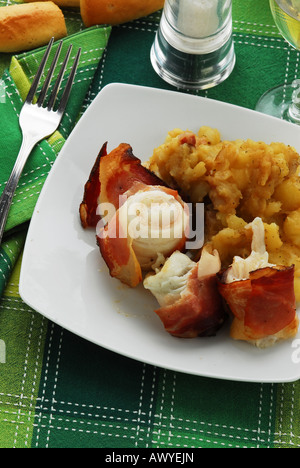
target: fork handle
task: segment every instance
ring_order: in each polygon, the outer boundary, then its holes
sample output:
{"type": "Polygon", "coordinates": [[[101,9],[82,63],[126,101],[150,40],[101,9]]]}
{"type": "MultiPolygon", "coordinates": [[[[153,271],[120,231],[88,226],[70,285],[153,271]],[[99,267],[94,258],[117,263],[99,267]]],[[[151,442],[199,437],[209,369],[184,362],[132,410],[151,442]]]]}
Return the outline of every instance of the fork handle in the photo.
{"type": "Polygon", "coordinates": [[[0,246],[2,240],[5,228],[8,215],[17,186],[22,172],[26,162],[33,148],[37,142],[34,138],[23,137],[22,144],[19,153],[12,171],[8,181],[0,198],[0,246]]]}

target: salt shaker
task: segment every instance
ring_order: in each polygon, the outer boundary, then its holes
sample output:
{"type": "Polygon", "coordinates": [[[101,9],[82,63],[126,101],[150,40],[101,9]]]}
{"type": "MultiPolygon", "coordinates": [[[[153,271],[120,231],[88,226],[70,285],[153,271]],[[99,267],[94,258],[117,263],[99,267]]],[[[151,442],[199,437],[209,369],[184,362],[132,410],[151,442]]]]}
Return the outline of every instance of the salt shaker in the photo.
{"type": "Polygon", "coordinates": [[[232,33],[232,0],[166,0],[160,24],[151,51],[151,62],[154,69],[166,82],[179,88],[192,89],[206,89],[217,85],[226,79],[231,73],[236,61],[232,33]]]}

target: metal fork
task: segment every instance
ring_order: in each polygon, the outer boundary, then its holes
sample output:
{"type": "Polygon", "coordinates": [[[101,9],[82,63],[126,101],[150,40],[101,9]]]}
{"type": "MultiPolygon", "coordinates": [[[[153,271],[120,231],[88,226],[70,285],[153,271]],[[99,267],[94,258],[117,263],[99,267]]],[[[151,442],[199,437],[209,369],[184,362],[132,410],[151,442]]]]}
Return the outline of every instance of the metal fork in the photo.
{"type": "Polygon", "coordinates": [[[3,193],[0,199],[0,245],[2,240],[6,223],[12,200],[25,164],[34,147],[38,142],[52,134],[59,126],[67,105],[81,54],[81,49],[79,49],[75,58],[68,80],[57,108],[54,108],[57,98],[70,56],[73,45],[69,45],[65,58],[61,67],[53,89],[49,98],[48,104],[44,104],[46,97],[47,91],[51,82],[61,51],[62,45],[62,40],[59,44],[40,93],[36,101],[35,95],[40,82],[54,41],[53,37],[49,43],[20,113],[19,122],[22,133],[22,144],[19,153],[12,171],[3,193]]]}

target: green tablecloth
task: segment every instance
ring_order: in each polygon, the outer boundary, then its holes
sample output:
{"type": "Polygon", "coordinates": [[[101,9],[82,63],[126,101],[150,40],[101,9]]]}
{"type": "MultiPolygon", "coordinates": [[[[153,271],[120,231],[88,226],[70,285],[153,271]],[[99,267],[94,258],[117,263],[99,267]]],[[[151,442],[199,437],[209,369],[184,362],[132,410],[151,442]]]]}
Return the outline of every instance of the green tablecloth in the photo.
{"type": "MultiPolygon", "coordinates": [[[[18,283],[24,240],[26,235],[28,212],[23,216],[21,209],[15,216],[21,216],[22,226],[11,219],[11,229],[0,250],[0,270],[2,290],[0,305],[0,448],[53,448],[84,447],[114,449],[148,448],[181,449],[195,447],[225,447],[295,448],[300,446],[300,382],[280,384],[247,383],[216,380],[177,373],[130,360],[96,346],[72,334],[44,318],[21,301],[18,291],[18,283]]],[[[234,37],[237,60],[236,66],[230,78],[218,87],[198,94],[250,108],[254,107],[261,94],[272,86],[299,77],[299,53],[291,48],[279,35],[270,13],[268,0],[233,0],[234,37]]],[[[149,53],[159,21],[159,12],[147,18],[113,28],[106,49],[87,79],[89,87],[78,114],[83,111],[105,85],[112,82],[121,82],[172,89],[155,74],[150,64],[149,53]]],[[[76,10],[65,11],[70,35],[84,29],[79,14],[76,10]]],[[[39,180],[41,186],[60,148],[78,117],[74,111],[72,122],[58,138],[60,146],[52,153],[52,159],[39,180]]],[[[1,75],[10,64],[11,57],[0,53],[0,65],[1,75]]],[[[30,193],[32,188],[30,180],[24,179],[30,193]]],[[[13,2],[0,0],[0,6],[13,2]]],[[[22,57],[17,57],[17,63],[22,63],[22,57]]]]}

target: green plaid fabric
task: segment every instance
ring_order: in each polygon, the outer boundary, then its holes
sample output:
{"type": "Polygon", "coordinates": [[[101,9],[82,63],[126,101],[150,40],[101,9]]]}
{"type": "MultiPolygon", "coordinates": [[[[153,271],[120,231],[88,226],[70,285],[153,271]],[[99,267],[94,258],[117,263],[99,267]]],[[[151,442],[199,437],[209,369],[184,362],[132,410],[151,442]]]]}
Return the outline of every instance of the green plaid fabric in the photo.
{"type": "MultiPolygon", "coordinates": [[[[100,34],[98,56],[93,56],[93,65],[86,63],[82,69],[82,77],[88,68],[89,74],[69,118],[50,141],[45,141],[37,148],[16,196],[20,203],[15,203],[10,216],[7,235],[0,249],[0,285],[2,294],[0,304],[0,448],[89,448],[123,449],[145,448],[186,449],[194,447],[237,448],[300,448],[300,382],[281,384],[247,383],[215,380],[182,374],[133,361],[98,347],[72,334],[46,319],[23,303],[18,292],[19,274],[27,225],[42,185],[61,147],[80,115],[103,87],[110,82],[121,82],[172,89],[155,74],[150,64],[149,53],[160,18],[160,13],[133,22],[108,29],[97,28],[90,32],[84,30],[79,13],[75,10],[65,10],[69,33],[87,44],[87,54],[96,39],[85,41],[86,34],[100,34]]],[[[233,0],[234,35],[237,63],[232,75],[223,83],[217,87],[198,94],[253,109],[259,97],[269,88],[286,81],[291,81],[299,76],[299,53],[291,48],[279,35],[270,13],[268,0],[233,0]]],[[[13,58],[0,54],[0,68],[3,75],[0,92],[0,191],[7,177],[12,154],[20,143],[16,128],[16,117],[1,91],[9,85],[9,94],[17,113],[20,107],[24,81],[19,69],[29,80],[34,75],[35,52],[13,58]],[[4,133],[3,118],[11,120],[4,133]],[[12,152],[9,145],[15,145],[12,152]]],[[[0,5],[17,2],[0,0],[0,5]]]]}

